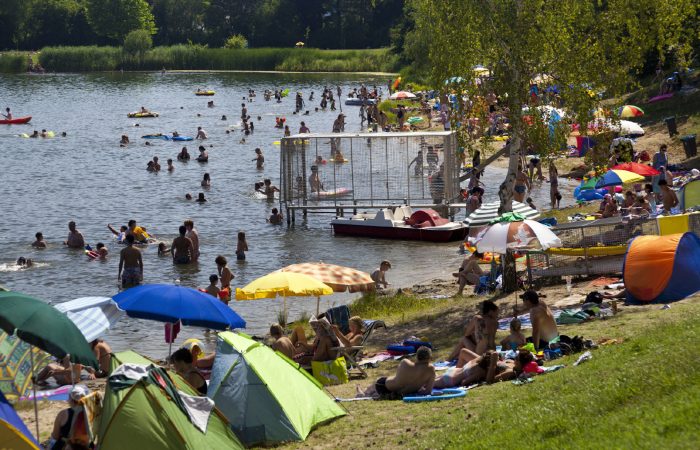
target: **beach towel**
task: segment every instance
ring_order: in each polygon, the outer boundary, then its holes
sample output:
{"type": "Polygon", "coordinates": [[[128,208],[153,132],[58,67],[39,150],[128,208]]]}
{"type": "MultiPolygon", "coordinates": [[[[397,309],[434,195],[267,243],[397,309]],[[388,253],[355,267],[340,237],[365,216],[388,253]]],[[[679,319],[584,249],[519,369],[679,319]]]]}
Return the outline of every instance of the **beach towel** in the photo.
{"type": "Polygon", "coordinates": [[[384,351],[378,353],[371,357],[364,358],[358,362],[358,366],[359,365],[363,367],[368,366],[374,366],[380,362],[393,359],[395,357],[388,352],[384,351]]]}
{"type": "MultiPolygon", "coordinates": [[[[37,391],[36,394],[36,400],[61,401],[68,401],[70,391],[73,387],[69,385],[67,386],[62,386],[57,388],[37,391]]],[[[25,396],[22,396],[18,399],[21,401],[32,401],[35,397],[32,391],[25,396]]]]}
{"type": "Polygon", "coordinates": [[[659,229],[659,232],[661,236],[673,234],[682,233],[689,231],[689,224],[688,215],[677,215],[673,216],[661,216],[657,217],[657,221],[659,229]]]}
{"type": "Polygon", "coordinates": [[[89,442],[93,442],[95,438],[94,431],[102,411],[102,407],[103,395],[101,391],[96,391],[82,398],[79,402],[82,405],[85,416],[85,424],[86,432],[89,438],[89,442]]]}

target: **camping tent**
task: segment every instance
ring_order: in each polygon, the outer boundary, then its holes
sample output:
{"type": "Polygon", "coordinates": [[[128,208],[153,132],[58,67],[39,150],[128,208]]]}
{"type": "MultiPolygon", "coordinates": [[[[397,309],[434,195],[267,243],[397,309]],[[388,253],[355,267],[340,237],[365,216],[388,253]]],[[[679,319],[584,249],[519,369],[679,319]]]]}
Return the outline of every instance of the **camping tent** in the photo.
{"type": "Polygon", "coordinates": [[[219,334],[216,357],[212,370],[209,393],[231,424],[232,428],[246,445],[265,444],[296,440],[304,440],[315,426],[345,415],[345,411],[326,394],[319,383],[303,369],[279,353],[241,333],[224,332],[219,334]]]}
{"type": "Polygon", "coordinates": [[[0,391],[0,448],[6,449],[23,450],[39,450],[39,445],[31,434],[22,420],[17,414],[13,408],[0,391]]]}
{"type": "Polygon", "coordinates": [[[675,234],[664,236],[640,236],[634,239],[628,247],[623,264],[623,274],[627,295],[628,302],[634,304],[665,303],[680,300],[700,290],[700,239],[695,234],[689,232],[681,234],[675,234]]]}
{"type": "Polygon", "coordinates": [[[680,200],[680,209],[683,210],[700,205],[700,180],[696,180],[688,183],[682,188],[679,196],[680,200]]]}
{"type": "MultiPolygon", "coordinates": [[[[225,420],[215,408],[209,417],[205,433],[197,429],[178,405],[161,387],[142,378],[130,387],[116,390],[107,384],[97,433],[100,450],[141,448],[150,450],[183,449],[242,449],[243,446],[230,430],[225,420]]],[[[118,366],[125,363],[147,365],[154,363],[131,350],[112,355],[111,364],[112,373],[118,366]]],[[[180,376],[172,372],[166,372],[177,389],[189,395],[198,395],[197,391],[193,388],[180,376]]]]}
{"type": "Polygon", "coordinates": [[[31,389],[31,357],[33,352],[34,363],[35,367],[44,367],[50,360],[50,355],[12,335],[9,335],[0,329],[0,391],[12,401],[27,394],[31,389]]]}

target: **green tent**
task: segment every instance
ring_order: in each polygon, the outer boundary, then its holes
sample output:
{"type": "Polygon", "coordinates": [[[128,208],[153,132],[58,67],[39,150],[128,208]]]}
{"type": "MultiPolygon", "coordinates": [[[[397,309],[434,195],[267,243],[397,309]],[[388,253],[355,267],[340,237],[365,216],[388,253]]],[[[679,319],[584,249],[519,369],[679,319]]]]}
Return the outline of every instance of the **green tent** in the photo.
{"type": "Polygon", "coordinates": [[[216,358],[212,370],[208,394],[229,421],[233,430],[246,445],[261,444],[272,444],[280,442],[304,440],[315,426],[345,415],[345,410],[329,397],[318,382],[300,366],[279,353],[241,333],[223,332],[218,335],[216,358]]]}
{"type": "MultiPolygon", "coordinates": [[[[175,402],[158,386],[142,378],[128,388],[116,390],[107,383],[102,412],[96,428],[100,450],[122,449],[147,449],[151,450],[182,449],[243,449],[244,447],[231,431],[226,420],[216,408],[210,415],[205,434],[196,428],[175,402]]],[[[154,363],[131,350],[114,354],[111,361],[111,371],[125,363],[149,365],[154,363]]],[[[166,372],[177,389],[189,395],[198,395],[196,390],[174,372],[166,372]]]]}

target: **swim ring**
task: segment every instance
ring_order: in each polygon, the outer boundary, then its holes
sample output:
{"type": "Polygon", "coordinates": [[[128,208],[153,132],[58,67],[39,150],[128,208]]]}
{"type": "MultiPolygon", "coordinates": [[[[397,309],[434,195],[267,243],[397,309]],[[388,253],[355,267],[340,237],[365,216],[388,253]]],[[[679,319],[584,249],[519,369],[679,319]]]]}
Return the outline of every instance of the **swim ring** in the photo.
{"type": "Polygon", "coordinates": [[[200,96],[211,96],[215,95],[215,91],[211,90],[207,90],[203,91],[195,91],[195,95],[200,96]]]}

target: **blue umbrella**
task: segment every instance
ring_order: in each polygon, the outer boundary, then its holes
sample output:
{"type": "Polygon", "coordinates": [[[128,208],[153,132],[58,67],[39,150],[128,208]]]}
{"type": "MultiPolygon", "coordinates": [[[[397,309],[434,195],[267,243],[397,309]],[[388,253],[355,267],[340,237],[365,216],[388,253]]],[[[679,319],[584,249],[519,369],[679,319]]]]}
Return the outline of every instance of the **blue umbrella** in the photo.
{"type": "Polygon", "coordinates": [[[184,325],[194,326],[222,330],[229,328],[245,328],[246,323],[241,317],[221,301],[210,295],[191,288],[177,285],[151,284],[128,289],[113,297],[119,308],[126,312],[129,317],[152,320],[168,323],[175,323],[179,321],[184,325]]]}

